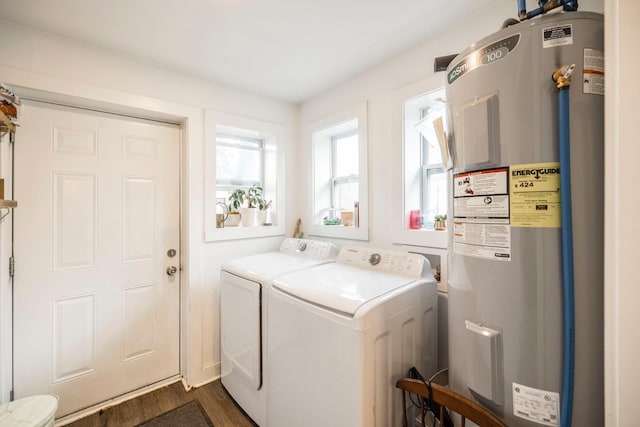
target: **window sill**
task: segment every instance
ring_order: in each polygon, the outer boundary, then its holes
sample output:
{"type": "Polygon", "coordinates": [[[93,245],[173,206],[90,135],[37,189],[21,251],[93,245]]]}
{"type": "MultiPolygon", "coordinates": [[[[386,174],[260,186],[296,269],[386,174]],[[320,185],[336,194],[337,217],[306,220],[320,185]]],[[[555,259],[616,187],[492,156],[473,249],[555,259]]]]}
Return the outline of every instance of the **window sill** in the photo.
{"type": "Polygon", "coordinates": [[[215,228],[206,239],[208,241],[220,241],[235,240],[255,238],[277,236],[281,236],[285,234],[284,226],[280,225],[275,226],[257,226],[253,227],[231,226],[220,228],[215,228]]]}
{"type": "Polygon", "coordinates": [[[311,225],[308,235],[317,236],[335,238],[368,241],[368,229],[362,226],[360,227],[356,227],[336,225],[311,225]]]}

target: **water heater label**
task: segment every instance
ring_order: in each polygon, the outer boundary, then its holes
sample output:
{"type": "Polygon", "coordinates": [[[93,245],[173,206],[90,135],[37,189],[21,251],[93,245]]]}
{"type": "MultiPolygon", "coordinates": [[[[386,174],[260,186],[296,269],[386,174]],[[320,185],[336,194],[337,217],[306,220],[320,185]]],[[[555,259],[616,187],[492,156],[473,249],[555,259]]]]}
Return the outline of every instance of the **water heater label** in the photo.
{"type": "Polygon", "coordinates": [[[513,412],[515,416],[540,424],[548,426],[559,426],[559,393],[542,390],[529,387],[516,383],[512,383],[513,395],[513,412]]]}
{"type": "Polygon", "coordinates": [[[605,91],[604,55],[602,50],[586,48],[584,50],[583,81],[583,93],[588,94],[593,94],[604,95],[605,91]]]}
{"type": "Polygon", "coordinates": [[[454,253],[479,258],[490,259],[498,261],[511,261],[511,253],[510,228],[508,223],[490,222],[477,222],[472,220],[464,221],[453,220],[454,227],[453,231],[454,235],[454,253]]]}
{"type": "Polygon", "coordinates": [[[515,49],[520,39],[520,34],[513,35],[476,50],[465,56],[462,60],[458,62],[448,71],[447,78],[448,83],[451,84],[456,80],[465,74],[483,66],[491,64],[506,57],[509,53],[515,49]]]}
{"type": "Polygon", "coordinates": [[[510,261],[511,257],[509,214],[508,175],[508,168],[497,168],[454,174],[453,226],[454,244],[454,252],[458,254],[475,257],[503,261],[510,261]]]}
{"type": "Polygon", "coordinates": [[[477,171],[462,173],[454,175],[454,198],[467,197],[490,196],[500,194],[507,195],[507,180],[508,168],[497,168],[495,169],[481,170],[477,171]]]}
{"type": "Polygon", "coordinates": [[[514,165],[510,166],[510,199],[511,227],[528,227],[557,228],[561,227],[560,182],[560,169],[558,161],[550,163],[545,163],[514,165]]]}
{"type": "Polygon", "coordinates": [[[557,26],[544,28],[542,30],[543,44],[543,48],[549,48],[558,46],[569,45],[573,44],[573,35],[572,24],[566,24],[557,26]]]}

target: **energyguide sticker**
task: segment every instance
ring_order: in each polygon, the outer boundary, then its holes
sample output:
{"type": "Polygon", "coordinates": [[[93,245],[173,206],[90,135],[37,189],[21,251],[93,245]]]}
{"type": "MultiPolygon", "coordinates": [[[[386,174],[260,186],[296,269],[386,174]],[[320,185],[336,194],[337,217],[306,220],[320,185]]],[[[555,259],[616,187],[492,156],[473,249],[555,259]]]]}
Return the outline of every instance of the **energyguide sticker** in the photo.
{"type": "Polygon", "coordinates": [[[540,424],[548,426],[559,426],[559,393],[532,388],[512,382],[513,398],[513,414],[518,417],[540,424]]]}
{"type": "Polygon", "coordinates": [[[558,161],[549,163],[543,163],[516,165],[510,166],[510,222],[512,227],[526,227],[557,228],[561,227],[560,184],[560,169],[558,161]]]}

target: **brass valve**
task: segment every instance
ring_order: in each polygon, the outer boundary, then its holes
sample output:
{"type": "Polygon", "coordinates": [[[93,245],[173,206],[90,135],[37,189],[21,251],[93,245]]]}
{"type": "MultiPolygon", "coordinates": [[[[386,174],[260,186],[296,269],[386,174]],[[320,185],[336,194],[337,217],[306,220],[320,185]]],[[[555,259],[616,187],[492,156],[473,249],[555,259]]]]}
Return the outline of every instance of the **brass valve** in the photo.
{"type": "Polygon", "coordinates": [[[571,80],[571,76],[575,68],[575,64],[568,65],[566,64],[559,68],[554,72],[552,77],[555,82],[558,89],[565,87],[570,86],[571,80]]]}

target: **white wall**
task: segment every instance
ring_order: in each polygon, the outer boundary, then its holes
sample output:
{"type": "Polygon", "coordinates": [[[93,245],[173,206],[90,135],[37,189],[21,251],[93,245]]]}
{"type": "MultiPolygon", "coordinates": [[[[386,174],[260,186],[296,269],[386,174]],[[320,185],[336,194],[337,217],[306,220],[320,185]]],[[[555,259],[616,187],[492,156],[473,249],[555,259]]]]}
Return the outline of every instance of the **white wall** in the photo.
{"type": "Polygon", "coordinates": [[[640,177],[637,172],[637,163],[640,158],[640,145],[638,141],[637,120],[638,116],[637,103],[640,96],[640,82],[637,77],[637,71],[640,67],[637,42],[640,38],[640,0],[613,0],[605,2],[606,106],[606,128],[605,270],[605,403],[606,425],[612,427],[636,426],[640,417],[640,406],[637,401],[640,378],[640,334],[638,330],[638,302],[640,298],[640,280],[637,268],[637,254],[640,237],[640,220],[638,222],[640,177]]]}
{"type": "MultiPolygon", "coordinates": [[[[189,385],[198,385],[211,380],[219,375],[220,350],[219,345],[219,270],[221,263],[230,258],[274,249],[278,247],[282,237],[208,243],[204,243],[204,193],[211,190],[206,188],[204,180],[204,116],[205,108],[283,125],[285,129],[285,148],[287,155],[287,176],[296,176],[296,148],[294,142],[297,119],[297,107],[206,82],[195,78],[104,50],[0,21],[0,79],[3,83],[76,97],[77,103],[101,106],[115,111],[134,110],[139,114],[154,116],[173,117],[183,123],[183,149],[185,169],[183,173],[183,290],[183,333],[184,347],[188,352],[183,352],[183,370],[189,385]]],[[[7,401],[10,382],[10,363],[4,350],[0,355],[0,401],[7,401]]],[[[9,342],[10,313],[3,309],[0,316],[0,343],[9,342]]],[[[287,230],[293,230],[296,206],[291,203],[287,209],[287,230]]],[[[0,296],[0,307],[5,308],[8,304],[5,283],[0,296]]],[[[286,194],[293,194],[292,186],[288,185],[286,194]]]]}

